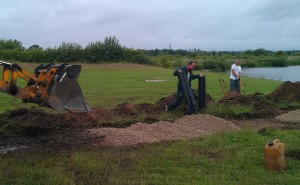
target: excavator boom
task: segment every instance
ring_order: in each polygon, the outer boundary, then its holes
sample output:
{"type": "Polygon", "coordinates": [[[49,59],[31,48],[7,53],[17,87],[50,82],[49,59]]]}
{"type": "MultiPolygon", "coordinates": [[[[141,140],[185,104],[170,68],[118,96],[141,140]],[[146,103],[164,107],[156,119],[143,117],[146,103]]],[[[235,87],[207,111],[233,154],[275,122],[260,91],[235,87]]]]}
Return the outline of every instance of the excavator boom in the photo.
{"type": "Polygon", "coordinates": [[[91,110],[87,102],[84,98],[80,87],[77,80],[81,71],[81,66],[79,65],[59,64],[61,65],[49,64],[42,64],[35,68],[33,76],[17,64],[13,64],[5,62],[0,61],[0,65],[4,67],[3,68],[2,79],[0,79],[0,91],[11,95],[21,99],[25,102],[36,103],[40,106],[52,107],[57,110],[62,111],[66,110],[72,112],[87,112],[91,111],[91,110]],[[17,78],[21,78],[27,81],[26,87],[22,88],[17,85],[17,78]]]}

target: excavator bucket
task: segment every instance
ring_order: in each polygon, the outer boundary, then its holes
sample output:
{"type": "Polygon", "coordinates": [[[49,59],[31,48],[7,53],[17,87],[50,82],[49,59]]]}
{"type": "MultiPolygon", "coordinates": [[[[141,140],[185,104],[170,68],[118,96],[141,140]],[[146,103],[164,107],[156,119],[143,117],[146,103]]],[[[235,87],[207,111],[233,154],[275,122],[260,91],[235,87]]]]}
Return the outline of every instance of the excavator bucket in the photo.
{"type": "Polygon", "coordinates": [[[52,107],[57,110],[62,111],[66,110],[72,112],[87,112],[92,111],[88,104],[84,98],[80,87],[77,80],[81,71],[81,65],[74,65],[64,64],[56,65],[51,63],[47,64],[42,64],[35,68],[33,76],[27,71],[17,64],[13,64],[5,62],[0,61],[0,66],[3,66],[2,78],[0,78],[0,92],[6,93],[21,99],[25,102],[36,103],[40,106],[52,107]],[[23,88],[18,86],[17,81],[18,78],[22,78],[23,80],[27,81],[27,85],[23,88]]]}
{"type": "Polygon", "coordinates": [[[60,65],[57,70],[49,85],[48,92],[49,96],[47,102],[52,108],[62,111],[65,110],[72,112],[87,112],[92,111],[87,102],[84,98],[80,87],[77,81],[79,75],[81,70],[81,65],[60,65]]]}

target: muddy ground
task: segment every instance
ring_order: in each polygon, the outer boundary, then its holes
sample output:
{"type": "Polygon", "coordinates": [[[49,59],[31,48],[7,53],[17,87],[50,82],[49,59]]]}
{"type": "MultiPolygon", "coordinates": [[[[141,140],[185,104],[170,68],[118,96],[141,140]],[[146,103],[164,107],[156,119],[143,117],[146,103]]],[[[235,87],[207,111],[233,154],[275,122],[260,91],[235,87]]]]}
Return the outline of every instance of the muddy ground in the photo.
{"type": "MultiPolygon", "coordinates": [[[[299,110],[293,110],[293,107],[280,108],[275,104],[280,101],[291,102],[300,102],[300,83],[285,82],[274,91],[268,95],[257,93],[249,95],[245,95],[235,92],[231,92],[225,95],[220,101],[216,102],[208,95],[206,97],[207,105],[214,103],[220,105],[242,105],[253,106],[253,113],[245,115],[237,119],[227,120],[204,114],[200,114],[188,116],[184,116],[174,121],[162,121],[158,119],[160,114],[164,111],[164,106],[175,99],[175,94],[169,97],[163,98],[154,104],[141,104],[135,105],[128,103],[123,103],[112,109],[93,108],[91,113],[67,113],[55,115],[47,113],[38,108],[26,109],[17,109],[0,116],[0,126],[9,123],[12,125],[17,125],[21,132],[13,135],[0,135],[0,153],[4,153],[19,150],[57,150],[62,151],[83,148],[98,148],[131,145],[139,145],[145,143],[149,143],[176,140],[183,140],[195,138],[222,132],[233,131],[244,129],[254,129],[258,130],[273,127],[283,129],[298,129],[299,115],[299,110]]],[[[183,105],[182,110],[186,109],[183,105]]]]}

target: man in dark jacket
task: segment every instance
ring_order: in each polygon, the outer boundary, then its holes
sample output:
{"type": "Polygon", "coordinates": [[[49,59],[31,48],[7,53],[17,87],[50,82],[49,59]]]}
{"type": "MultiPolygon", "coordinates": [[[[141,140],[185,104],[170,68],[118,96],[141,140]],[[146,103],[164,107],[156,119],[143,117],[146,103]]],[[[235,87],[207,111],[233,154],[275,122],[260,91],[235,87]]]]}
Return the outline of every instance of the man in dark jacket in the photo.
{"type": "MultiPolygon", "coordinates": [[[[195,78],[200,76],[198,75],[193,75],[192,71],[195,67],[196,65],[196,61],[189,61],[187,65],[178,69],[179,70],[174,71],[173,75],[177,77],[179,73],[185,74],[187,79],[189,88],[191,88],[191,80],[195,79],[195,78]]],[[[182,102],[184,98],[183,90],[179,80],[178,84],[176,100],[172,103],[168,105],[166,105],[166,111],[170,111],[174,109],[179,106],[182,102]]],[[[194,114],[195,112],[195,105],[191,104],[189,107],[188,115],[194,114]]]]}

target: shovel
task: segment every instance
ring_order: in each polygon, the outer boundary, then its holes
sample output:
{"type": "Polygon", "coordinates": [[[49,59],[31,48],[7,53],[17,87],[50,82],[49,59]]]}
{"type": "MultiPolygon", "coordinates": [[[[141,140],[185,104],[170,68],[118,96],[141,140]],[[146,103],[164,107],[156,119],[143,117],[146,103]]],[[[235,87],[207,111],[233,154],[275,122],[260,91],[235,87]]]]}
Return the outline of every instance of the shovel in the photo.
{"type": "Polygon", "coordinates": [[[243,85],[241,80],[239,79],[240,86],[242,90],[244,95],[245,95],[245,93],[243,85]]]}

